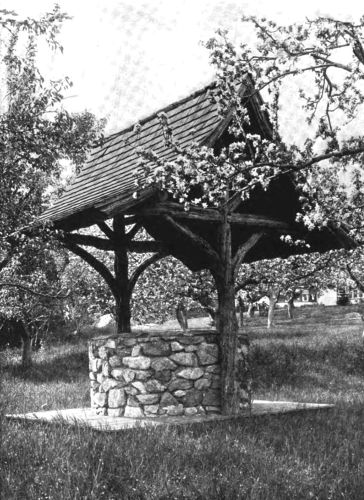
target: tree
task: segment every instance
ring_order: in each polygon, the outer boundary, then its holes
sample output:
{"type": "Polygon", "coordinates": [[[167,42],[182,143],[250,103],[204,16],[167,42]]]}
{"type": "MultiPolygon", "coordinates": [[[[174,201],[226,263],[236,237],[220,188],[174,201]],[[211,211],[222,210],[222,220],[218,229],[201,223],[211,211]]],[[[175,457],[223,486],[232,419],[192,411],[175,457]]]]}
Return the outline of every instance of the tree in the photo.
{"type": "MultiPolygon", "coordinates": [[[[4,53],[0,61],[4,83],[3,108],[0,115],[0,260],[1,312],[8,316],[14,314],[24,323],[24,331],[28,333],[32,330],[26,320],[30,317],[18,301],[30,301],[31,293],[47,295],[45,275],[41,272],[45,264],[38,258],[38,267],[32,267],[28,274],[19,264],[34,259],[35,254],[43,255],[47,247],[54,247],[56,243],[48,229],[35,223],[37,217],[43,210],[49,197],[49,187],[61,172],[61,160],[68,159],[79,165],[85,161],[87,148],[97,139],[103,126],[89,113],[72,115],[62,108],[63,91],[72,84],[70,80],[46,81],[37,67],[37,50],[39,40],[45,40],[51,50],[62,50],[56,38],[63,23],[69,17],[56,6],[53,11],[36,20],[28,18],[20,21],[13,12],[0,10],[1,39],[4,53]],[[8,299],[13,305],[11,309],[8,305],[8,299]]],[[[23,357],[26,365],[30,363],[29,348],[30,338],[24,341],[23,357]]],[[[51,285],[48,291],[50,299],[53,295],[51,285]]]]}
{"type": "MultiPolygon", "coordinates": [[[[364,141],[359,128],[349,130],[348,123],[359,117],[364,98],[361,84],[364,77],[363,18],[357,23],[350,23],[324,18],[319,18],[301,25],[280,26],[273,22],[253,17],[243,18],[243,22],[251,25],[255,31],[257,41],[236,47],[229,41],[227,33],[222,31],[206,44],[211,53],[211,62],[217,67],[217,85],[213,98],[218,102],[222,116],[231,118],[229,130],[231,139],[229,145],[214,149],[193,144],[183,147],[176,143],[166,115],[161,113],[160,119],[167,145],[177,153],[176,160],[168,161],[161,159],[155,151],[140,150],[140,165],[144,173],[139,178],[139,187],[157,186],[184,205],[186,211],[195,206],[220,208],[221,219],[218,224],[219,238],[218,248],[213,248],[205,241],[194,239],[206,254],[206,267],[213,273],[218,295],[218,327],[221,334],[223,410],[226,414],[238,412],[237,387],[233,382],[237,372],[237,328],[234,310],[234,285],[240,266],[248,252],[262,236],[261,232],[254,233],[236,252],[232,252],[230,215],[240,201],[248,199],[257,186],[268,187],[274,178],[289,175],[299,189],[302,209],[296,216],[310,228],[331,224],[331,218],[338,224],[345,223],[353,237],[360,243],[363,239],[362,208],[359,201],[363,192],[363,163],[364,141]],[[281,98],[286,82],[291,83],[292,79],[301,79],[296,89],[297,105],[301,102],[308,125],[305,140],[300,143],[284,141],[281,126],[286,101],[281,98]],[[269,112],[271,129],[264,134],[249,132],[250,121],[247,104],[249,97],[263,92],[266,101],[262,106],[263,112],[269,112]],[[338,183],[341,171],[350,168],[356,171],[356,189],[360,196],[348,198],[347,187],[338,183]],[[242,85],[245,90],[243,101],[240,94],[242,85]]],[[[169,222],[184,235],[192,237],[191,233],[170,218],[169,222]]]]}
{"type": "Polygon", "coordinates": [[[264,297],[268,298],[269,302],[267,328],[270,329],[274,323],[274,313],[276,304],[280,298],[286,300],[289,320],[293,318],[293,302],[296,297],[296,291],[297,287],[316,288],[327,283],[328,276],[330,276],[332,257],[332,251],[325,254],[318,254],[316,253],[290,256],[286,259],[280,259],[264,260],[249,264],[244,264],[240,271],[240,282],[238,277],[237,288],[243,290],[252,297],[254,302],[264,297]]]}

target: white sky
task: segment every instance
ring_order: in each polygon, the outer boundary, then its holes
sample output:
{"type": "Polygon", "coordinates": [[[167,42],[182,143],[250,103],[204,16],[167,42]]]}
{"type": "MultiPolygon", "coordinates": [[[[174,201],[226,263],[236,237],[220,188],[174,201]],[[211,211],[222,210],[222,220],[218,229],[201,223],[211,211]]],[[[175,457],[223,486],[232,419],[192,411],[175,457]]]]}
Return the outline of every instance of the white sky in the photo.
{"type": "MultiPolygon", "coordinates": [[[[66,22],[62,31],[61,39],[65,54],[41,60],[48,74],[54,77],[70,76],[74,84],[66,102],[69,109],[77,112],[87,108],[98,116],[108,118],[107,132],[118,130],[163,106],[186,95],[211,81],[213,74],[208,62],[207,51],[198,43],[209,38],[219,26],[228,27],[235,38],[241,36],[240,15],[256,14],[284,22],[303,21],[305,17],[313,17],[317,15],[328,15],[343,19],[355,19],[364,14],[364,5],[354,0],[339,1],[335,0],[306,0],[302,2],[288,2],[280,0],[114,0],[58,0],[61,8],[74,18],[66,22]]],[[[54,2],[49,0],[0,0],[0,8],[13,9],[20,15],[37,16],[52,9],[54,2]]]]}

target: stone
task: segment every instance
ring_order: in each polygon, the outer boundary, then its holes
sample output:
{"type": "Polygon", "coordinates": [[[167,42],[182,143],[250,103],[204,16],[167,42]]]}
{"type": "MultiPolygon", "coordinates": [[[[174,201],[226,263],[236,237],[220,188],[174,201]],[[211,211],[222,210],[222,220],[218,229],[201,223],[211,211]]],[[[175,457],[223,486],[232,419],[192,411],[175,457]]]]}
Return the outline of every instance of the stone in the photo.
{"type": "Polygon", "coordinates": [[[158,413],[159,405],[145,405],[144,408],[144,413],[147,415],[153,414],[157,414],[158,413]]]}
{"type": "Polygon", "coordinates": [[[98,373],[96,376],[96,379],[99,384],[100,384],[104,381],[105,377],[102,373],[98,373]]]}
{"type": "Polygon", "coordinates": [[[210,389],[205,393],[203,397],[202,404],[205,406],[220,406],[221,404],[221,396],[220,391],[210,389]]]}
{"type": "Polygon", "coordinates": [[[102,366],[102,373],[105,377],[109,377],[111,373],[111,369],[109,363],[107,361],[103,361],[102,366]]]}
{"type": "Polygon", "coordinates": [[[166,357],[162,357],[158,358],[152,359],[151,363],[151,367],[156,371],[169,370],[174,369],[178,366],[172,361],[166,357]]]}
{"type": "Polygon", "coordinates": [[[198,379],[202,377],[204,373],[203,369],[199,367],[195,367],[191,368],[187,368],[183,369],[177,373],[177,376],[185,379],[194,380],[198,379]]]}
{"type": "Polygon", "coordinates": [[[97,358],[93,358],[95,359],[90,359],[89,366],[90,371],[95,372],[96,372],[100,371],[102,364],[102,363],[101,359],[97,358]]]}
{"type": "Polygon", "coordinates": [[[138,400],[133,396],[129,396],[127,402],[127,406],[138,407],[140,406],[138,400]]]}
{"type": "Polygon", "coordinates": [[[114,355],[109,358],[109,364],[111,368],[119,367],[122,366],[122,357],[118,355],[114,355]]]}
{"type": "Polygon", "coordinates": [[[99,347],[98,351],[99,357],[103,360],[107,360],[109,357],[109,349],[104,346],[100,347],[99,347]]]}
{"type": "Polygon", "coordinates": [[[107,405],[107,393],[106,393],[97,392],[92,395],[92,405],[94,406],[103,407],[107,405]]]}
{"type": "Polygon", "coordinates": [[[182,390],[177,390],[173,392],[173,395],[178,398],[180,398],[186,395],[186,391],[182,390]]]}
{"type": "Polygon", "coordinates": [[[172,380],[168,385],[168,389],[171,393],[172,392],[176,390],[186,390],[192,388],[193,384],[194,383],[190,380],[182,379],[177,379],[179,378],[172,380]]]}
{"type": "Polygon", "coordinates": [[[164,394],[163,392],[160,402],[160,406],[162,407],[173,406],[178,405],[178,402],[176,398],[171,394],[169,392],[165,392],[164,394]]]}
{"type": "Polygon", "coordinates": [[[186,416],[190,416],[197,415],[198,413],[198,412],[197,408],[193,407],[188,407],[190,408],[184,408],[184,413],[186,416]]]}
{"type": "Polygon", "coordinates": [[[197,355],[199,359],[200,364],[204,365],[208,365],[219,362],[218,361],[219,355],[219,349],[217,344],[213,344],[201,343],[198,348],[197,355]]]}
{"type": "Polygon", "coordinates": [[[180,353],[171,354],[170,359],[180,365],[185,366],[196,366],[197,364],[197,358],[195,354],[191,353],[184,352],[180,352],[180,353]]]}
{"type": "Polygon", "coordinates": [[[138,390],[136,388],[128,386],[128,387],[125,388],[125,393],[129,395],[134,396],[138,394],[138,390]]]}
{"type": "Polygon", "coordinates": [[[198,350],[198,346],[196,345],[187,345],[184,350],[187,352],[194,352],[198,350]]]}
{"type": "Polygon", "coordinates": [[[116,379],[119,380],[123,380],[127,383],[128,383],[132,382],[135,378],[135,374],[132,370],[123,368],[116,368],[111,371],[111,376],[116,379]]]}
{"type": "Polygon", "coordinates": [[[124,417],[133,418],[140,418],[144,417],[144,414],[141,408],[139,407],[130,406],[126,406],[125,409],[124,413],[124,417]]]}
{"type": "Polygon", "coordinates": [[[136,345],[137,343],[136,339],[130,338],[124,338],[123,341],[123,345],[128,347],[132,347],[136,345]]]}
{"type": "Polygon", "coordinates": [[[144,383],[140,381],[136,381],[131,384],[140,394],[145,394],[147,392],[144,383]]]}
{"type": "Polygon", "coordinates": [[[123,416],[124,410],[123,408],[108,408],[107,415],[111,417],[119,417],[123,416]]]}
{"type": "Polygon", "coordinates": [[[117,408],[121,407],[125,405],[126,401],[125,393],[123,389],[111,389],[108,394],[108,406],[111,408],[117,408]]]}
{"type": "Polygon", "coordinates": [[[104,347],[111,349],[115,349],[116,347],[116,343],[115,339],[108,339],[106,343],[105,342],[104,347]]]}
{"type": "Polygon", "coordinates": [[[159,371],[155,371],[154,376],[154,378],[158,380],[162,383],[165,384],[169,382],[171,378],[172,374],[172,371],[170,370],[163,370],[159,371]]]}
{"type": "Polygon", "coordinates": [[[103,407],[99,407],[95,409],[96,416],[97,415],[106,416],[107,414],[107,408],[103,407]]]}
{"type": "Polygon", "coordinates": [[[140,345],[136,345],[132,348],[131,355],[133,357],[135,357],[140,355],[141,353],[141,347],[140,345]]]}
{"type": "Polygon", "coordinates": [[[125,357],[131,356],[132,349],[131,348],[127,348],[123,347],[124,348],[118,348],[116,351],[115,355],[122,359],[125,357]]]}
{"type": "Polygon", "coordinates": [[[175,341],[174,341],[172,342],[171,343],[171,349],[173,352],[177,352],[182,350],[184,349],[184,345],[183,347],[179,342],[175,341]]]}
{"type": "Polygon", "coordinates": [[[144,381],[148,379],[152,376],[152,372],[149,370],[134,370],[135,378],[137,380],[144,381]]]}
{"type": "Polygon", "coordinates": [[[216,389],[222,388],[221,387],[221,379],[220,375],[213,375],[211,386],[211,388],[216,389]]]}
{"type": "Polygon", "coordinates": [[[221,370],[221,369],[220,365],[216,364],[212,364],[214,365],[208,366],[205,369],[205,370],[207,373],[220,374],[221,370]]]}
{"type": "Polygon", "coordinates": [[[89,359],[91,360],[97,358],[98,358],[98,347],[94,342],[90,342],[88,351],[89,353],[89,359]]]}
{"type": "Polygon", "coordinates": [[[216,413],[220,414],[221,412],[221,407],[219,406],[206,406],[205,409],[206,412],[211,413],[216,413]]]}
{"type": "Polygon", "coordinates": [[[136,396],[137,400],[142,404],[149,405],[153,405],[159,402],[160,398],[160,394],[141,394],[136,396]]]}
{"type": "Polygon", "coordinates": [[[100,387],[100,392],[107,392],[112,389],[113,389],[118,386],[120,386],[120,382],[115,379],[111,378],[105,378],[100,387]]]}
{"type": "Polygon", "coordinates": [[[98,390],[98,389],[100,386],[101,385],[97,382],[93,380],[90,383],[91,389],[93,389],[98,390]]]}
{"type": "Polygon", "coordinates": [[[208,378],[204,377],[195,381],[194,386],[197,390],[201,390],[209,388],[211,385],[211,380],[208,378]]]}
{"type": "Polygon", "coordinates": [[[136,357],[124,357],[123,360],[123,364],[130,368],[140,370],[146,370],[150,367],[151,363],[151,359],[143,356],[138,356],[136,357]]]}
{"type": "Polygon", "coordinates": [[[197,406],[198,405],[202,402],[203,394],[202,392],[195,389],[191,389],[191,390],[186,391],[186,394],[184,398],[184,405],[187,407],[197,406]]]}
{"type": "Polygon", "coordinates": [[[97,374],[93,372],[89,372],[89,378],[91,381],[95,381],[97,380],[96,375],[97,374]]]}
{"type": "Polygon", "coordinates": [[[147,356],[167,356],[171,353],[171,349],[168,343],[164,342],[160,340],[161,341],[157,341],[146,343],[144,344],[142,350],[143,350],[143,354],[147,356]]]}
{"type": "Polygon", "coordinates": [[[149,392],[162,392],[166,390],[166,386],[162,384],[157,380],[153,379],[152,379],[145,381],[145,387],[148,393],[149,392]]]}
{"type": "Polygon", "coordinates": [[[169,416],[176,416],[183,415],[184,411],[184,408],[182,404],[178,404],[177,406],[168,406],[164,408],[166,410],[166,414],[169,416]]]}
{"type": "Polygon", "coordinates": [[[185,345],[198,344],[202,343],[205,340],[203,336],[196,336],[190,335],[192,336],[184,336],[179,339],[179,341],[180,343],[185,345]]]}

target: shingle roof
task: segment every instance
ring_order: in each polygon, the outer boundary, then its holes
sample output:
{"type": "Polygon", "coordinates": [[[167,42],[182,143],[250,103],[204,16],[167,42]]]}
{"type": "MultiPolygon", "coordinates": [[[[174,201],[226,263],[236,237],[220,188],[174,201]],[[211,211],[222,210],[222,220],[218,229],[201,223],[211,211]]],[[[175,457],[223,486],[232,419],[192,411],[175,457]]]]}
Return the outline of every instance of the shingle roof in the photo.
{"type": "Polygon", "coordinates": [[[173,132],[173,136],[182,147],[195,140],[201,144],[211,136],[222,121],[216,106],[210,98],[214,83],[140,121],[141,129],[138,135],[135,131],[133,126],[112,135],[103,141],[102,145],[93,150],[87,162],[73,182],[51,208],[46,211],[42,218],[54,221],[64,221],[71,217],[74,221],[77,216],[81,216],[87,211],[100,211],[105,215],[111,216],[116,208],[121,210],[135,201],[132,197],[135,187],[134,181],[138,168],[137,164],[138,158],[136,150],[140,147],[154,150],[164,159],[172,159],[175,154],[171,149],[165,146],[161,125],[158,116],[161,111],[165,112],[173,132]]]}

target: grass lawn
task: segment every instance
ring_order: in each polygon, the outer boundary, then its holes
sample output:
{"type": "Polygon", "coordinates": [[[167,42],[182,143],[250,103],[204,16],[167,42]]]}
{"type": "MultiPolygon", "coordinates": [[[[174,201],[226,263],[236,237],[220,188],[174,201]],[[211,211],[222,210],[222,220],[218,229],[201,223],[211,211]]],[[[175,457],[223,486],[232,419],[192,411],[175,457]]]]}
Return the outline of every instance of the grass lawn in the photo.
{"type": "MultiPolygon", "coordinates": [[[[250,335],[255,399],[264,399],[335,403],[337,408],[327,411],[257,417],[229,423],[221,422],[182,427],[133,429],[117,433],[104,433],[78,428],[1,421],[0,476],[0,499],[24,499],[236,499],[364,499],[364,348],[361,336],[363,327],[349,306],[296,310],[297,318],[289,322],[279,313],[275,328],[269,332],[265,329],[265,318],[249,318],[246,328],[250,335]]],[[[1,372],[1,412],[8,413],[89,406],[86,338],[70,344],[54,344],[35,354],[34,367],[25,375],[16,367],[20,357],[12,351],[0,352],[1,372]]]]}

